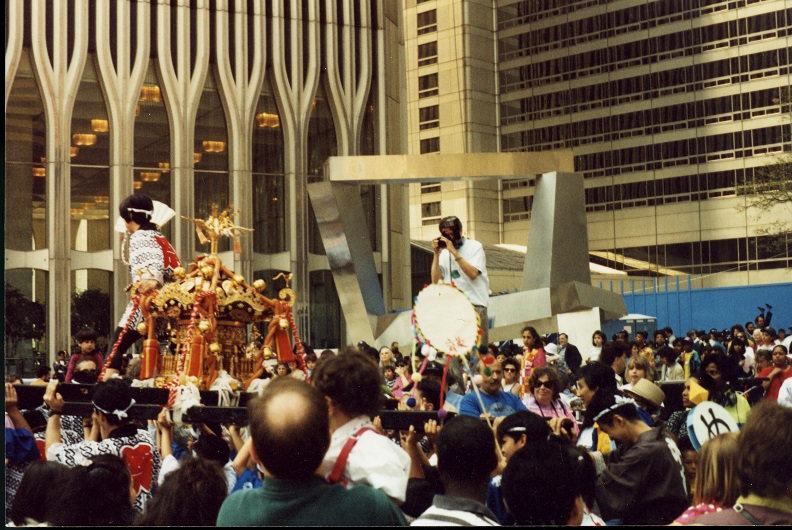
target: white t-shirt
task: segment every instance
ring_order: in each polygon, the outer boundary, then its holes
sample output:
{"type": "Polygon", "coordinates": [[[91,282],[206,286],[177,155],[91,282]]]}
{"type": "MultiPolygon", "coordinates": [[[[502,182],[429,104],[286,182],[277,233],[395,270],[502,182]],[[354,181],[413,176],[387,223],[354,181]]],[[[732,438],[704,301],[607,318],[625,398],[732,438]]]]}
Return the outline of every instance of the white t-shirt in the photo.
{"type": "Polygon", "coordinates": [[[778,403],[783,406],[792,408],[792,378],[787,378],[782,384],[779,390],[778,399],[778,403]]]}
{"type": "Polygon", "coordinates": [[[464,242],[458,250],[459,257],[481,272],[473,281],[464,273],[446,248],[441,251],[438,258],[442,277],[445,283],[452,283],[466,294],[474,305],[488,307],[489,289],[489,281],[486,266],[486,257],[482,245],[477,241],[464,238],[464,242]]]}
{"type": "MultiPolygon", "coordinates": [[[[362,434],[348,456],[343,475],[349,488],[358,484],[364,484],[383,491],[387,496],[402,502],[406,499],[406,491],[411,460],[408,454],[400,447],[394,444],[390,439],[375,432],[367,431],[362,434]]],[[[329,476],[347,439],[363,427],[372,427],[371,420],[366,416],[358,416],[337,429],[332,433],[330,446],[323,460],[322,467],[324,476],[329,476]]]]}
{"type": "Polygon", "coordinates": [[[592,347],[588,352],[586,358],[583,362],[590,361],[598,361],[602,348],[603,347],[592,347]]]}
{"type": "Polygon", "coordinates": [[[755,365],[755,354],[754,350],[750,346],[746,346],[745,348],[743,369],[744,373],[748,374],[755,365]]]}

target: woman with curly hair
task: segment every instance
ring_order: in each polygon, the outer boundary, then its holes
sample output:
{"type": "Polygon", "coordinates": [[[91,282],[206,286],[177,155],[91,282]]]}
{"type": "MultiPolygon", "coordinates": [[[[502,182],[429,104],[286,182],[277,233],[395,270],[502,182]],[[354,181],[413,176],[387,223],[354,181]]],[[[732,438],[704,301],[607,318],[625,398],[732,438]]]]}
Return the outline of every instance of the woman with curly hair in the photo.
{"type": "Polygon", "coordinates": [[[530,392],[525,395],[523,402],[528,410],[546,419],[554,418],[569,419],[573,422],[573,431],[576,437],[580,431],[574,416],[568,405],[561,399],[560,394],[563,389],[563,384],[558,372],[552,367],[541,367],[533,370],[528,382],[530,392]]]}

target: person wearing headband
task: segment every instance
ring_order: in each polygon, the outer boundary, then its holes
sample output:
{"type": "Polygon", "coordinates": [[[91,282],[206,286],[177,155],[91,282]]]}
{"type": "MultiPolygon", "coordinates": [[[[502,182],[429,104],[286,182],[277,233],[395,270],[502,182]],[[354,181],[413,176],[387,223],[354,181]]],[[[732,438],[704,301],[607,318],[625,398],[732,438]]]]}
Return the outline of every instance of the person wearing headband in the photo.
{"type": "Polygon", "coordinates": [[[592,453],[596,461],[606,464],[597,466],[601,471],[596,484],[596,497],[603,519],[607,521],[620,520],[623,525],[669,525],[686,510],[689,505],[685,482],[684,468],[680,452],[672,438],[666,435],[662,427],[650,427],[641,419],[635,403],[632,399],[615,396],[600,404],[594,418],[601,429],[620,444],[618,450],[608,454],[592,453]]]}
{"type": "MultiPolygon", "coordinates": [[[[155,213],[155,202],[148,196],[136,193],[123,200],[119,207],[120,218],[116,225],[123,224],[126,231],[125,240],[129,250],[129,266],[132,285],[138,294],[150,291],[172,281],[174,270],[182,266],[172,246],[160,232],[154,221],[155,213]]],[[[115,345],[124,330],[126,330],[105,372],[104,381],[120,373],[124,354],[142,335],[135,329],[143,320],[142,312],[130,301],[120,320],[111,341],[111,348],[115,345]]]]}
{"type": "Polygon", "coordinates": [[[134,509],[139,513],[143,512],[146,502],[150,499],[158,477],[161,464],[161,456],[148,430],[139,427],[130,421],[129,414],[135,402],[131,395],[130,383],[117,377],[108,381],[97,383],[93,391],[92,402],[94,409],[92,417],[93,425],[89,438],[76,444],[64,444],[61,440],[61,415],[65,403],[62,397],[57,391],[58,381],[53,378],[48,385],[43,399],[50,409],[46,433],[46,452],[47,460],[60,462],[70,467],[83,465],[94,456],[102,454],[114,454],[124,459],[132,476],[135,495],[134,509]]]}

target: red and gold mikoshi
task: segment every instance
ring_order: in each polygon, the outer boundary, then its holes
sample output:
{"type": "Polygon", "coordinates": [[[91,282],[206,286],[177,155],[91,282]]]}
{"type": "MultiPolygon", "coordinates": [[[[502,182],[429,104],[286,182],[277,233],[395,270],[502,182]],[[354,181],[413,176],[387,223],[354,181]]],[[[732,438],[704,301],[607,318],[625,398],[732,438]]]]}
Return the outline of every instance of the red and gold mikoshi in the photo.
{"type": "Polygon", "coordinates": [[[172,382],[196,378],[201,389],[208,389],[223,371],[223,379],[230,378],[246,382],[261,374],[265,355],[274,354],[280,360],[297,360],[303,368],[303,350],[291,310],[297,296],[289,287],[291,274],[281,274],[272,279],[284,278],[286,285],[279,293],[279,299],[271,299],[261,294],[267,283],[260,279],[249,285],[243,276],[225,267],[218,255],[219,238],[231,235],[235,238],[248,230],[235,225],[231,220],[236,214],[230,206],[221,212],[213,205],[212,214],[206,219],[186,219],[194,223],[201,242],[211,243],[211,254],[196,257],[186,270],[174,271],[174,281],[163,286],[151,303],[154,317],[169,319],[172,327],[171,340],[175,355],[163,352],[156,364],[156,370],[145,372],[155,376],[154,387],[170,386],[172,382]],[[250,324],[269,323],[263,347],[256,351],[253,359],[246,355],[247,335],[250,324]],[[292,354],[292,340],[296,347],[298,358],[292,354]]]}

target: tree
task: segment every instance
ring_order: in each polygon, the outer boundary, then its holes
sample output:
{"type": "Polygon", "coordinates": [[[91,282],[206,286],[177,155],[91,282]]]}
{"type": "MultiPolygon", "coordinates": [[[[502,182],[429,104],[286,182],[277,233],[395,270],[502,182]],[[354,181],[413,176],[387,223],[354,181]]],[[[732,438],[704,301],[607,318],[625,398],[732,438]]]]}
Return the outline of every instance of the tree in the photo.
{"type": "Polygon", "coordinates": [[[6,351],[11,353],[10,357],[16,357],[18,345],[24,340],[41,340],[44,336],[46,329],[46,309],[44,304],[28,299],[18,290],[6,284],[5,288],[6,304],[5,339],[6,351]]]}
{"type": "Polygon", "coordinates": [[[111,319],[112,311],[110,295],[97,289],[89,289],[72,295],[71,319],[71,331],[73,336],[83,327],[92,327],[99,337],[110,335],[111,327],[111,319]]]}

